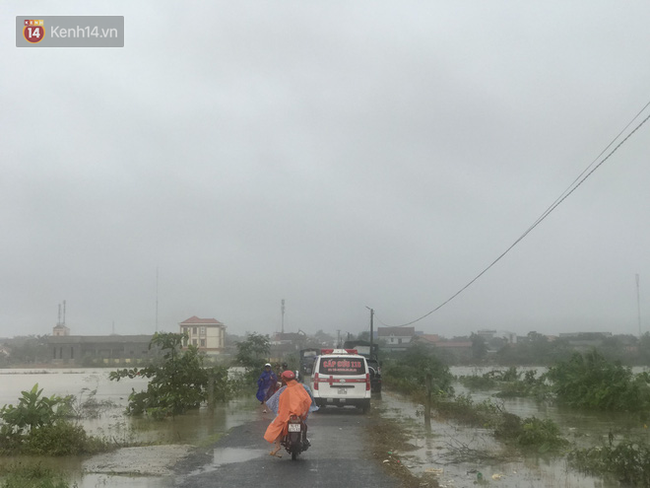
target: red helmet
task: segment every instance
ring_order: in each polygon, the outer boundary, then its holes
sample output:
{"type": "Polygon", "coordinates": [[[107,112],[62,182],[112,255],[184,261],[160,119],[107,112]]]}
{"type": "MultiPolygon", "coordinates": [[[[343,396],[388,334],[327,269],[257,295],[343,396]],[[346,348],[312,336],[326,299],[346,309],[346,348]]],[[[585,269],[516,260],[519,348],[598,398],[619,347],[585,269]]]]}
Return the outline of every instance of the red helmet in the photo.
{"type": "Polygon", "coordinates": [[[294,372],[290,370],[286,370],[281,374],[281,378],[287,381],[296,379],[295,378],[295,374],[294,372]]]}

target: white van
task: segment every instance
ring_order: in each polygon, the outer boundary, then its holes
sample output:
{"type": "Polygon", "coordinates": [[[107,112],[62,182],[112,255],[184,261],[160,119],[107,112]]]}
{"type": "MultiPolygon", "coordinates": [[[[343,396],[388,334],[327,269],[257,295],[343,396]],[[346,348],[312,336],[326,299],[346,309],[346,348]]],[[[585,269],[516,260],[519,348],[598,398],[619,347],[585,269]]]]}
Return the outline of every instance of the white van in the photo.
{"type": "Polygon", "coordinates": [[[316,403],[319,407],[323,408],[329,405],[335,405],[341,407],[348,405],[360,408],[365,413],[370,408],[371,386],[369,371],[365,356],[358,355],[356,350],[344,349],[322,349],[320,355],[315,358],[312,376],[312,392],[316,403]]]}

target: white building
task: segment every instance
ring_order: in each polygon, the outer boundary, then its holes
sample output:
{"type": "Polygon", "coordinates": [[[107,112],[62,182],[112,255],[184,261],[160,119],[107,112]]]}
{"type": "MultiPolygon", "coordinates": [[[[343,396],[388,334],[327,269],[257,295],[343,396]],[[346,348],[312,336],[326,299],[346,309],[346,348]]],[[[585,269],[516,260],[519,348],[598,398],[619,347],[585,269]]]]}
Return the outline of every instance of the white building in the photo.
{"type": "Polygon", "coordinates": [[[377,334],[380,341],[385,341],[383,347],[390,350],[401,350],[405,349],[410,345],[411,341],[415,334],[415,330],[414,327],[378,327],[377,334]]]}
{"type": "Polygon", "coordinates": [[[225,346],[225,332],[226,326],[222,323],[213,318],[204,319],[193,316],[179,324],[180,332],[188,335],[188,343],[209,354],[218,354],[222,352],[225,346]]]}

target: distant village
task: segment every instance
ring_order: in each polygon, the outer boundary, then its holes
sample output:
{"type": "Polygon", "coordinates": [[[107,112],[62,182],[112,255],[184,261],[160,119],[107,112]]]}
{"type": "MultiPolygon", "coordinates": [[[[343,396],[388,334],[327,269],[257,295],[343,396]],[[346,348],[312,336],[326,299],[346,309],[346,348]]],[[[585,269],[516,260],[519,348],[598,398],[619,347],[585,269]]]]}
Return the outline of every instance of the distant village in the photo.
{"type": "MultiPolygon", "coordinates": [[[[28,336],[0,339],[0,366],[5,367],[14,364],[32,364],[73,367],[86,366],[107,366],[146,363],[159,352],[149,347],[153,335],[75,335],[65,323],[65,315],[60,319],[50,332],[39,336],[28,336]]],[[[541,337],[546,341],[551,342],[561,339],[577,350],[585,350],[598,346],[612,337],[611,333],[596,332],[584,333],[567,333],[556,336],[544,336],[534,331],[523,337],[510,332],[491,330],[478,330],[469,337],[457,337],[448,339],[435,334],[426,334],[409,326],[405,327],[379,327],[373,330],[372,342],[378,345],[380,353],[398,353],[416,345],[429,347],[455,363],[466,363],[476,359],[477,343],[481,347],[483,355],[495,354],[507,345],[515,347],[541,337]]],[[[193,316],[179,323],[176,332],[186,334],[186,345],[192,345],[214,361],[229,361],[235,356],[237,343],[247,338],[226,333],[227,325],[214,318],[203,318],[193,316]]],[[[271,349],[271,360],[280,361],[305,348],[321,348],[342,347],[345,341],[355,340],[370,341],[370,332],[366,331],[354,336],[348,333],[341,335],[340,331],[334,336],[321,330],[311,336],[300,330],[296,332],[279,332],[268,336],[271,349]]],[[[623,347],[635,348],[634,337],[630,336],[629,344],[623,344],[623,347]]]]}

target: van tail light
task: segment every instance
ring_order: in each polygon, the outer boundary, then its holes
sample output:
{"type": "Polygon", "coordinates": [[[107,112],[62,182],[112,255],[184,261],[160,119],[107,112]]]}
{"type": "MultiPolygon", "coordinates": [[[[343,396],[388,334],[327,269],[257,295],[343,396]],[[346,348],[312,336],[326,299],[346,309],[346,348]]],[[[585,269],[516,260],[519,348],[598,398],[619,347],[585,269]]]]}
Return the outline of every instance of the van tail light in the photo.
{"type": "Polygon", "coordinates": [[[313,384],[313,388],[314,390],[318,390],[319,388],[319,373],[315,373],[314,378],[313,384]]]}
{"type": "Polygon", "coordinates": [[[371,390],[371,386],[370,377],[369,373],[366,373],[366,382],[365,380],[366,387],[366,391],[367,391],[371,390]]]}

